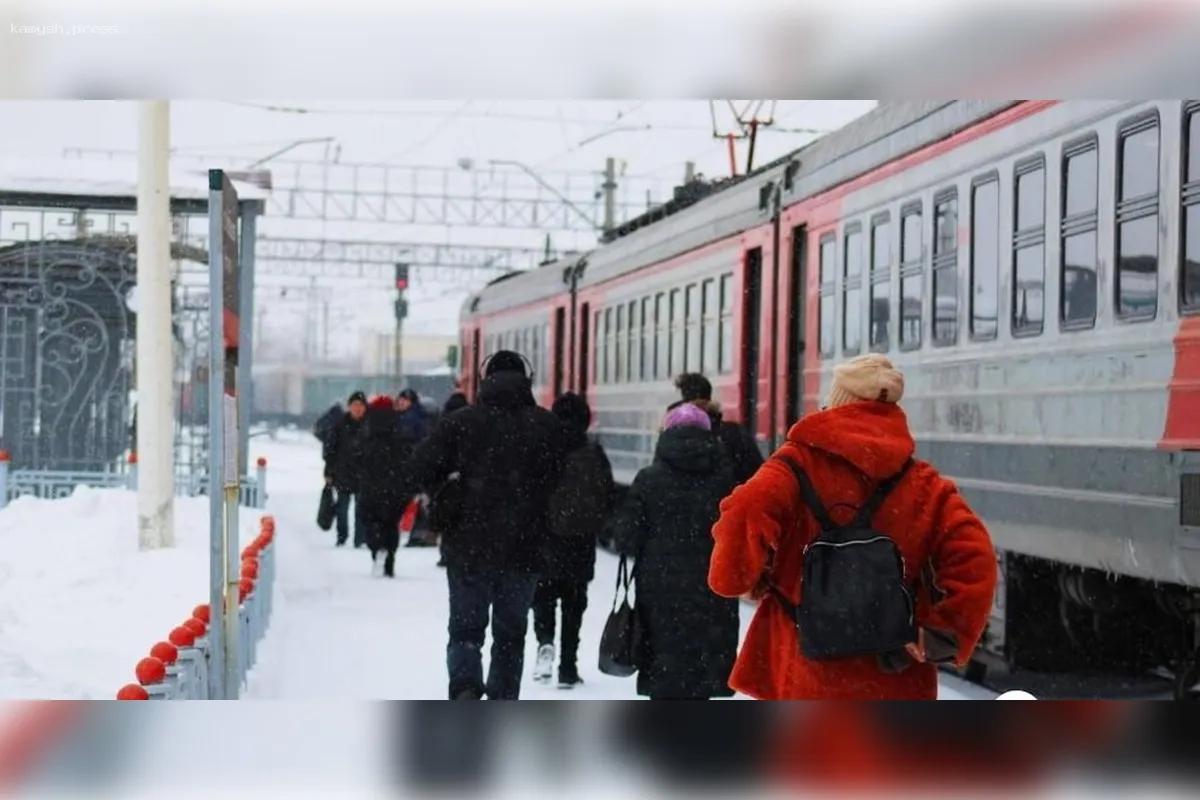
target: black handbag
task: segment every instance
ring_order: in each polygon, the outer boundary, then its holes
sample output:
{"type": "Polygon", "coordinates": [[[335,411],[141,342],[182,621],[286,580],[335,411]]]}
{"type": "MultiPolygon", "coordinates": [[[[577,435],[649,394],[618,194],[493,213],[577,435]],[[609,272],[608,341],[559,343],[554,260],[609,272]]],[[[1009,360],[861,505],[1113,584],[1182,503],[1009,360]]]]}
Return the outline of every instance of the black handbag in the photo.
{"type": "Polygon", "coordinates": [[[323,531],[328,532],[332,527],[335,520],[335,502],[334,491],[332,487],[326,486],[321,493],[317,515],[317,525],[323,531]]]}
{"type": "Polygon", "coordinates": [[[602,673],[617,677],[629,677],[636,673],[641,663],[642,633],[636,609],[628,603],[631,578],[626,557],[622,556],[619,563],[616,589],[613,606],[601,636],[599,652],[599,669],[602,673]]]}

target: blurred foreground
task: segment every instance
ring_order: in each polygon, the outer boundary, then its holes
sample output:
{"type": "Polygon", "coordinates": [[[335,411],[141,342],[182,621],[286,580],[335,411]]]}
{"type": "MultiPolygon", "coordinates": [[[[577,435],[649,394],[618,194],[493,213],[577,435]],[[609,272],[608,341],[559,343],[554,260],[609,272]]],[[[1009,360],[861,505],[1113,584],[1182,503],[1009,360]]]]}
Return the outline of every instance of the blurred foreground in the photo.
{"type": "Polygon", "coordinates": [[[0,705],[0,792],[5,796],[84,791],[122,797],[200,788],[210,797],[225,791],[313,792],[397,796],[441,790],[455,796],[529,795],[534,792],[651,790],[659,792],[801,789],[826,793],[992,789],[1004,791],[1113,787],[1182,791],[1193,787],[1199,766],[1192,755],[1200,721],[1172,705],[1093,703],[836,705],[832,704],[525,704],[503,706],[436,702],[308,704],[139,704],[46,702],[0,705]]]}

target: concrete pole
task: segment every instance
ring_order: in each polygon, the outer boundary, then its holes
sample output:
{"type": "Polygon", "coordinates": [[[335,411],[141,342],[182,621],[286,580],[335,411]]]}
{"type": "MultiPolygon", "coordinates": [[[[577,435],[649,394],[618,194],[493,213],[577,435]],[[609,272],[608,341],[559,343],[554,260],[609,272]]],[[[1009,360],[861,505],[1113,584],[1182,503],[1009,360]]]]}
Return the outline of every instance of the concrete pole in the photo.
{"type": "Polygon", "coordinates": [[[138,101],[139,179],[137,202],[137,299],[136,362],[138,466],[138,532],[140,549],[174,547],[173,513],[174,485],[173,443],[173,388],[170,239],[171,234],[169,170],[169,101],[138,101]]]}

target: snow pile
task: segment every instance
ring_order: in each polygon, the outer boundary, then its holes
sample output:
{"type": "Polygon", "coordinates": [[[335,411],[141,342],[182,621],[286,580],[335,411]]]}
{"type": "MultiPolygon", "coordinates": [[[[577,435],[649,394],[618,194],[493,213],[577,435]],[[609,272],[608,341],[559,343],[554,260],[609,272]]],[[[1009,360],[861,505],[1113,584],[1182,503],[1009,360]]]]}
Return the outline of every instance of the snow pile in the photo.
{"type": "MultiPolygon", "coordinates": [[[[128,490],[79,487],[71,497],[54,500],[21,497],[0,511],[0,698],[110,699],[119,687],[134,680],[133,667],[155,642],[165,640],[170,630],[188,618],[194,606],[208,601],[208,498],[177,498],[175,504],[175,548],[142,552],[138,548],[136,493],[128,490]]],[[[257,535],[261,511],[240,509],[240,542],[247,543],[257,535]]]]}

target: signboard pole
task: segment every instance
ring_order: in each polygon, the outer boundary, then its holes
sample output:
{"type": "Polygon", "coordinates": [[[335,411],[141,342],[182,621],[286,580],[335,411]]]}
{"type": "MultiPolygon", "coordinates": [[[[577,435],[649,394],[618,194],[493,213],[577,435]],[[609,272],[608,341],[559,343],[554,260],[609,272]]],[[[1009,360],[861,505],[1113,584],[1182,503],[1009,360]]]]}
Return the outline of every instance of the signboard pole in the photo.
{"type": "Polygon", "coordinates": [[[239,297],[242,288],[239,275],[238,198],[230,180],[222,170],[209,170],[210,203],[210,372],[209,395],[210,591],[211,633],[221,644],[213,649],[213,672],[220,675],[217,695],[222,699],[238,699],[240,687],[238,643],[240,556],[238,514],[240,498],[240,474],[238,452],[240,433],[237,394],[239,343],[239,297]]]}
{"type": "Polygon", "coordinates": [[[210,534],[209,562],[210,584],[209,588],[210,620],[208,635],[210,643],[209,699],[225,699],[224,675],[225,629],[224,621],[225,561],[223,472],[224,460],[224,393],[223,376],[225,371],[223,290],[222,205],[221,178],[217,177],[217,188],[210,187],[213,177],[210,172],[209,213],[209,323],[208,415],[208,470],[207,491],[209,499],[210,534]]]}

